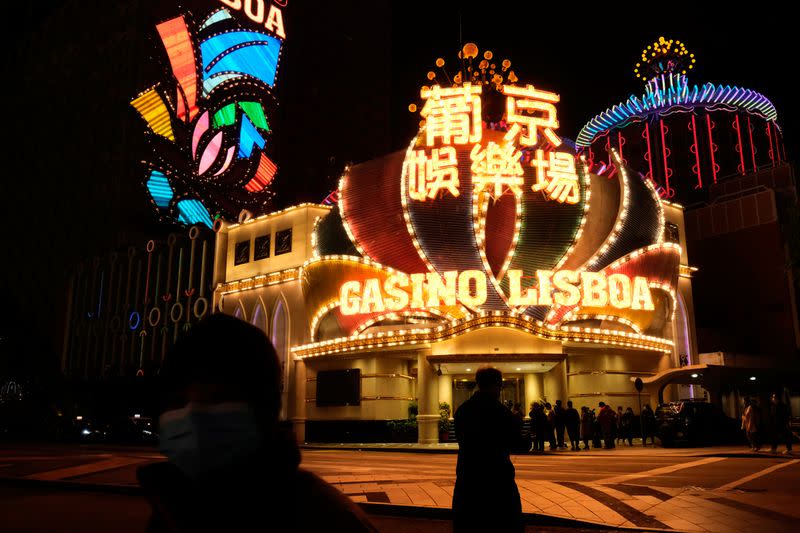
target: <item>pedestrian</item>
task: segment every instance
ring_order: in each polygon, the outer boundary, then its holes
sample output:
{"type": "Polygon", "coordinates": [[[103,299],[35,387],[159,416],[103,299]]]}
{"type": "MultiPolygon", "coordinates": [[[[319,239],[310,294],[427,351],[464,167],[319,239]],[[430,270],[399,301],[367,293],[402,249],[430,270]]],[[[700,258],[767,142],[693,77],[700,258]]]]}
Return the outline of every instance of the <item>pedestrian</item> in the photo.
{"type": "Polygon", "coordinates": [[[620,425],[622,430],[623,442],[627,439],[629,446],[632,446],[633,430],[635,415],[631,407],[628,407],[625,412],[622,416],[622,421],[620,425]]]}
{"type": "Polygon", "coordinates": [[[584,450],[590,449],[589,443],[593,435],[593,414],[587,406],[581,406],[581,413],[580,434],[584,444],[584,450]]]}
{"type": "Polygon", "coordinates": [[[647,446],[647,439],[649,436],[654,446],[655,444],[655,437],[656,423],[655,414],[649,404],[645,404],[641,414],[642,418],[643,436],[643,445],[647,446]]]}
{"type": "Polygon", "coordinates": [[[549,449],[554,452],[557,448],[555,437],[555,415],[552,406],[549,402],[546,402],[544,411],[546,416],[545,435],[549,443],[549,449]]]}
{"type": "Polygon", "coordinates": [[[593,422],[592,430],[593,436],[592,447],[596,449],[602,448],[603,444],[602,437],[603,437],[602,428],[599,418],[599,413],[596,413],[594,409],[591,410],[591,414],[593,422]]]}
{"type": "Polygon", "coordinates": [[[744,398],[744,410],[742,416],[742,425],[741,427],[744,432],[750,445],[750,449],[756,452],[760,450],[760,447],[758,441],[758,433],[760,422],[760,413],[757,406],[750,398],[744,398]]]}
{"type": "Polygon", "coordinates": [[[618,444],[621,439],[624,444],[624,438],[622,428],[623,413],[624,414],[622,406],[618,406],[616,414],[615,439],[618,444]]]}
{"type": "Polygon", "coordinates": [[[580,450],[580,428],[581,420],[580,415],[573,405],[572,401],[568,401],[564,416],[565,415],[566,427],[570,442],[571,448],[574,451],[580,450]]]}
{"type": "Polygon", "coordinates": [[[475,377],[478,390],[457,409],[455,416],[455,431],[459,446],[456,471],[456,480],[453,495],[453,529],[455,533],[495,531],[523,532],[523,527],[520,496],[515,480],[515,470],[510,458],[510,453],[516,439],[515,430],[515,417],[499,402],[502,383],[502,373],[495,368],[485,367],[478,370],[475,377]]]}
{"type": "Polygon", "coordinates": [[[293,434],[278,423],[281,401],[279,364],[274,348],[261,330],[229,315],[215,314],[195,324],[167,353],[161,375],[163,413],[159,417],[159,448],[168,460],[139,467],[136,476],[153,511],[146,531],[243,531],[268,522],[270,528],[279,531],[376,531],[363,511],[338,490],[314,474],[299,468],[300,454],[293,434]],[[314,509],[313,513],[303,512],[308,508],[314,509]]]}
{"type": "Polygon", "coordinates": [[[547,421],[542,406],[539,402],[533,402],[529,415],[531,419],[531,426],[534,436],[533,452],[544,452],[544,446],[547,421]]]}
{"type": "Polygon", "coordinates": [[[792,433],[789,426],[790,418],[789,408],[776,393],[771,394],[771,403],[769,413],[771,432],[771,453],[777,453],[777,447],[780,442],[785,443],[786,448],[782,454],[792,454],[792,433]]]}
{"type": "Polygon", "coordinates": [[[554,423],[556,434],[557,447],[560,449],[566,448],[565,439],[566,420],[565,411],[562,405],[562,401],[560,399],[555,402],[553,410],[554,416],[554,423]]]}
{"type": "Polygon", "coordinates": [[[603,402],[599,402],[600,411],[598,414],[598,418],[601,428],[602,435],[606,449],[611,449],[615,448],[615,442],[614,442],[617,423],[617,416],[611,407],[603,402]]]}

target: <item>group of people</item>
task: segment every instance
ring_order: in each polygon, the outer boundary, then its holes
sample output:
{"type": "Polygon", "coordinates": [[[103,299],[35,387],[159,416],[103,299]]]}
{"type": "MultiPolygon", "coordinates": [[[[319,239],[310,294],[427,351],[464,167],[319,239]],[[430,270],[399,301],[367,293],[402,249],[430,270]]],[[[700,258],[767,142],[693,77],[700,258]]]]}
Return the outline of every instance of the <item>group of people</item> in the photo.
{"type": "MultiPolygon", "coordinates": [[[[556,400],[554,407],[550,402],[533,402],[530,414],[530,438],[533,452],[543,452],[547,442],[551,451],[567,449],[565,435],[569,440],[570,449],[574,451],[583,449],[598,448],[615,448],[618,441],[632,445],[634,437],[639,429],[636,423],[636,416],[630,406],[624,411],[620,405],[616,412],[604,402],[599,402],[598,412],[586,406],[581,407],[580,413],[574,407],[572,401],[568,401],[565,409],[561,400],[556,400]]],[[[642,437],[646,446],[648,437],[654,445],[656,424],[655,415],[650,405],[645,405],[641,414],[642,418],[641,425],[642,437]]],[[[512,412],[520,418],[519,411],[515,408],[512,412]]]]}
{"type": "Polygon", "coordinates": [[[759,451],[763,444],[769,444],[772,453],[776,453],[779,443],[785,444],[784,454],[792,454],[792,434],[790,428],[790,414],[788,406],[778,395],[773,393],[768,406],[761,407],[757,398],[745,398],[741,428],[746,434],[751,450],[759,451]]]}

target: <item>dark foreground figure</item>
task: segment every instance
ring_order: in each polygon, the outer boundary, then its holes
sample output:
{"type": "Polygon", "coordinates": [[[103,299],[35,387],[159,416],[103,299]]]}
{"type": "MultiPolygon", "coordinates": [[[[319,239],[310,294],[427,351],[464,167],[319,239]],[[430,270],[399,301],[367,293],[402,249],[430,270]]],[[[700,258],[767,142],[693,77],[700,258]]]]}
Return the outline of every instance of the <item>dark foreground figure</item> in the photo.
{"type": "Polygon", "coordinates": [[[460,406],[455,415],[455,430],[459,446],[456,481],[453,498],[454,528],[455,533],[472,532],[523,532],[520,497],[515,481],[515,471],[509,455],[518,438],[514,415],[499,402],[503,376],[499,370],[492,368],[482,368],[475,374],[479,391],[460,406]]]}
{"type": "Polygon", "coordinates": [[[300,456],[293,434],[279,426],[280,397],[280,369],[274,349],[264,334],[256,328],[233,317],[217,314],[199,323],[177,343],[165,363],[164,411],[160,418],[160,449],[169,462],[144,466],[137,471],[138,478],[154,511],[147,531],[346,531],[361,532],[376,531],[360,509],[336,489],[313,474],[298,468],[300,456]]]}

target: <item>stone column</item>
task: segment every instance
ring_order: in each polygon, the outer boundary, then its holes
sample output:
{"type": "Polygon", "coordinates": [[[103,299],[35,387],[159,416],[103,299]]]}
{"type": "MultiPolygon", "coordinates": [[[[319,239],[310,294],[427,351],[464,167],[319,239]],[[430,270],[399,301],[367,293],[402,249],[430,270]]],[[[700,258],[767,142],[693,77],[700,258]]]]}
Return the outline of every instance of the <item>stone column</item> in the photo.
{"type": "Polygon", "coordinates": [[[417,423],[418,421],[418,443],[423,444],[434,444],[439,442],[438,427],[439,414],[438,411],[438,390],[436,376],[425,355],[421,353],[418,356],[417,390],[418,410],[417,423]]]}
{"type": "Polygon", "coordinates": [[[454,413],[453,412],[454,407],[453,402],[453,383],[452,376],[446,374],[438,377],[438,402],[445,402],[449,404],[451,408],[451,417],[454,413]]]}
{"type": "Polygon", "coordinates": [[[525,403],[523,410],[526,416],[527,416],[531,408],[532,403],[541,399],[544,397],[544,386],[543,373],[526,373],[524,376],[524,381],[525,403]]]}
{"type": "Polygon", "coordinates": [[[299,443],[305,442],[306,403],[306,366],[304,360],[295,360],[294,364],[295,366],[293,385],[292,389],[287,396],[294,405],[290,411],[293,415],[291,419],[292,425],[296,438],[299,443]]]}

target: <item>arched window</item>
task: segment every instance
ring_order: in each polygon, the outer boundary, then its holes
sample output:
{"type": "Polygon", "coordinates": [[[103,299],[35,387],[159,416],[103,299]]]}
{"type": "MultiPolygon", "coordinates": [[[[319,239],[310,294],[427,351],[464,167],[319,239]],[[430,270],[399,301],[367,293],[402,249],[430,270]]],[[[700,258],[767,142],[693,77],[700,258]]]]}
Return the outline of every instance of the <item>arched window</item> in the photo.
{"type": "Polygon", "coordinates": [[[246,318],[244,310],[242,305],[241,302],[237,302],[233,314],[233,316],[242,320],[246,320],[246,318]]]}
{"type": "Polygon", "coordinates": [[[260,329],[267,334],[267,326],[266,315],[263,307],[260,300],[256,305],[254,310],[252,314],[252,318],[251,323],[260,329]]]}
{"type": "Polygon", "coordinates": [[[281,418],[285,419],[287,415],[287,393],[288,387],[286,382],[288,378],[289,330],[289,318],[287,306],[283,297],[279,297],[276,302],[271,323],[271,339],[276,351],[280,365],[281,371],[281,383],[282,401],[281,418]]]}

